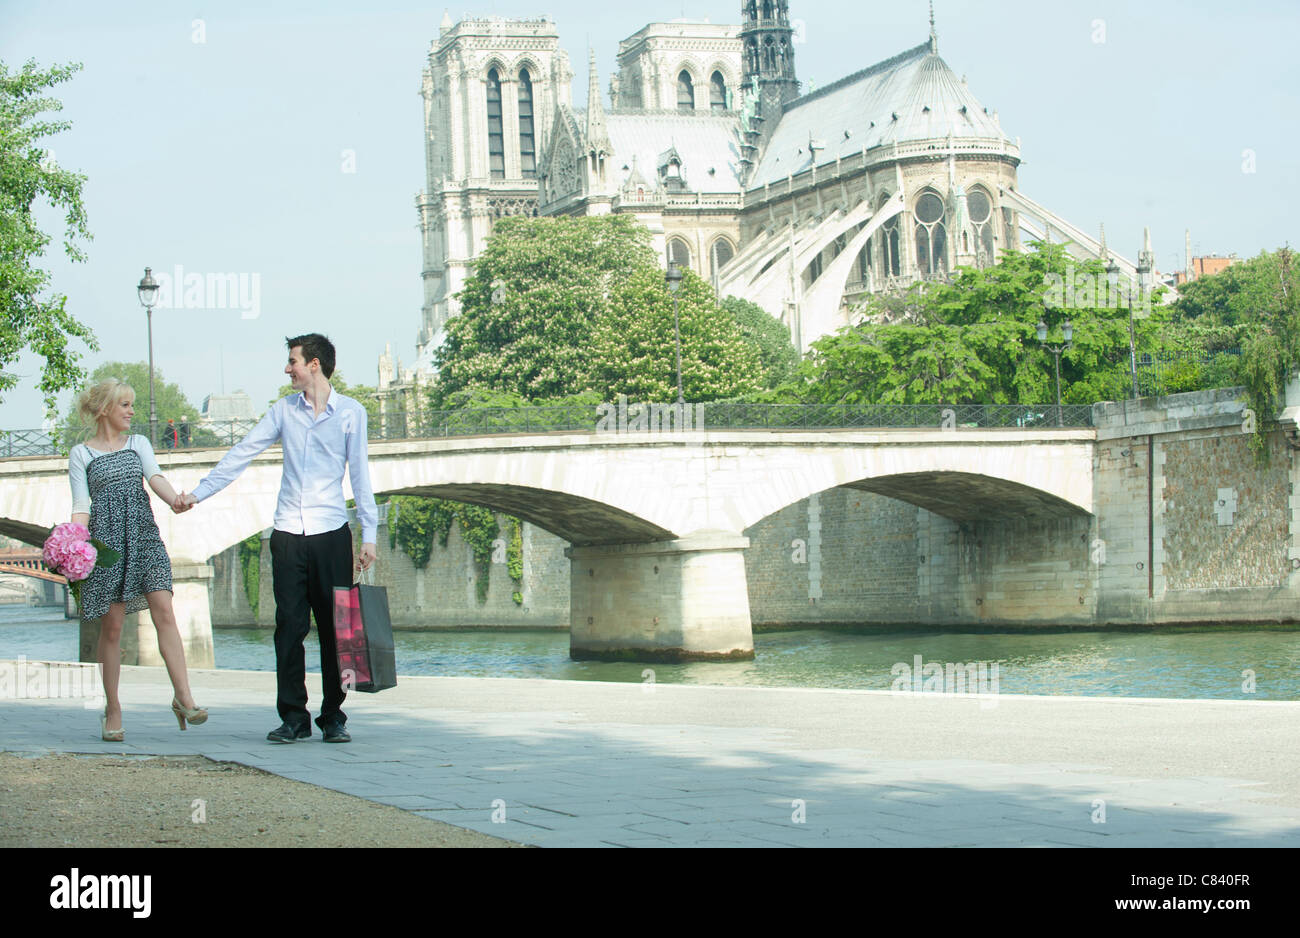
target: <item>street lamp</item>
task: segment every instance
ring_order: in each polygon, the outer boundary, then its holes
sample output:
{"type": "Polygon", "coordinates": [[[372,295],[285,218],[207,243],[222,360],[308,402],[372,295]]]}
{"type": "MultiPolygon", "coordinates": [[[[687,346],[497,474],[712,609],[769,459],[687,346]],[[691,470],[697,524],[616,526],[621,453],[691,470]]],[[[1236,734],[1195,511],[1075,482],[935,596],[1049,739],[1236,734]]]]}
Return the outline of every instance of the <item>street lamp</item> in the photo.
{"type": "Polygon", "coordinates": [[[152,307],[156,304],[159,284],[152,276],[150,268],[146,267],[144,276],[138,285],[138,294],[140,301],[147,311],[149,356],[149,397],[150,443],[156,450],[157,444],[157,421],[153,374],[152,327],[151,323],[152,307]]]}
{"type": "MultiPolygon", "coordinates": [[[[1131,396],[1136,400],[1139,396],[1136,368],[1135,337],[1132,307],[1132,289],[1125,290],[1129,314],[1130,352],[1131,396]]],[[[1119,284],[1120,269],[1113,257],[1107,257],[1106,274],[1112,297],[1119,284]]]]}
{"type": "Polygon", "coordinates": [[[666,280],[668,288],[673,297],[674,325],[676,356],[677,404],[684,405],[684,399],[682,387],[681,364],[681,348],[678,303],[678,295],[683,275],[675,261],[670,261],[666,274],[666,280]]]}
{"type": "MultiPolygon", "coordinates": [[[[1129,318],[1131,391],[1133,399],[1140,397],[1136,369],[1136,351],[1133,306],[1133,292],[1131,287],[1126,290],[1129,318]]],[[[1138,293],[1144,300],[1150,287],[1152,263],[1149,247],[1139,253],[1139,260],[1136,270],[1138,278],[1138,293]]],[[[1120,269],[1113,257],[1108,257],[1106,267],[1107,280],[1112,291],[1118,286],[1120,269]]]]}
{"type": "Polygon", "coordinates": [[[1055,367],[1057,427],[1063,426],[1061,403],[1061,386],[1059,370],[1060,354],[1071,347],[1073,331],[1071,321],[1067,318],[1064,322],[1062,328],[1064,343],[1058,346],[1054,346],[1047,343],[1048,327],[1044,320],[1040,320],[1036,328],[1038,341],[1054,354],[1055,367]]]}
{"type": "MultiPolygon", "coordinates": [[[[1137,268],[1139,296],[1145,309],[1151,287],[1152,273],[1154,261],[1150,246],[1149,228],[1144,235],[1144,249],[1140,252],[1137,268]]],[[[1135,345],[1133,337],[1134,327],[1132,309],[1132,300],[1130,296],[1130,341],[1133,348],[1134,372],[1135,370],[1135,345]]]]}

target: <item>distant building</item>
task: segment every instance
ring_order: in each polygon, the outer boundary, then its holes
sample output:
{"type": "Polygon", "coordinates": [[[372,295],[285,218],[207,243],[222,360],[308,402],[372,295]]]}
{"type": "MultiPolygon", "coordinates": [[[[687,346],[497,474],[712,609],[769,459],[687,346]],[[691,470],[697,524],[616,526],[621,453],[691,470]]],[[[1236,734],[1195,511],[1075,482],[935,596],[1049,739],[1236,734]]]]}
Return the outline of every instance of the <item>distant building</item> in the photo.
{"type": "Polygon", "coordinates": [[[403,366],[400,357],[393,357],[391,343],[386,343],[385,352],[380,356],[376,396],[379,402],[381,418],[384,422],[385,434],[400,432],[404,425],[398,426],[393,415],[414,415],[424,411],[427,405],[427,389],[432,377],[432,371],[403,366]]]}
{"type": "Polygon", "coordinates": [[[257,415],[250,397],[244,391],[237,391],[230,394],[211,394],[202,401],[200,418],[201,422],[225,421],[243,419],[254,419],[257,415]]]}
{"type": "Polygon", "coordinates": [[[586,109],[571,106],[572,71],[552,20],[468,16],[457,24],[445,16],[423,72],[427,186],[416,202],[422,234],[424,298],[415,364],[408,374],[386,353],[380,367],[380,398],[396,401],[433,376],[433,356],[459,306],[457,298],[497,219],[512,215],[537,216],[631,214],[649,229],[655,252],[711,282],[719,294],[750,299],[784,322],[799,350],[854,320],[853,308],[874,293],[899,290],[918,280],[947,279],[957,266],[988,266],[1032,238],[1065,244],[1076,259],[1112,258],[1128,279],[1136,279],[1136,265],[1019,191],[1020,144],[941,57],[933,15],[924,42],[802,95],[795,67],[796,35],[787,0],[741,0],[739,26],[681,20],[650,23],[620,43],[606,109],[591,52],[586,109]]]}
{"type": "Polygon", "coordinates": [[[1230,267],[1241,262],[1240,258],[1235,255],[1215,256],[1191,257],[1187,270],[1176,272],[1174,282],[1175,287],[1204,277],[1221,273],[1230,267]]]}

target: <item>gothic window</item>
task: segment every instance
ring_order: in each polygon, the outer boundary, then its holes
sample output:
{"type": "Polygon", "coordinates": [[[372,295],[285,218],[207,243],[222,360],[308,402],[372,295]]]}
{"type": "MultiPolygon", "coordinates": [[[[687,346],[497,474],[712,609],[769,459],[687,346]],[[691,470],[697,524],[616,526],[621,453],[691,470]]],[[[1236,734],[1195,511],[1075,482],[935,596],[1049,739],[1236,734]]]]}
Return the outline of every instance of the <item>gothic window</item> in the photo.
{"type": "Polygon", "coordinates": [[[677,82],[678,109],[682,111],[689,111],[694,110],[694,90],[691,75],[685,69],[679,73],[677,82]]]}
{"type": "Polygon", "coordinates": [[[806,283],[810,284],[816,281],[821,275],[823,271],[823,255],[820,251],[811,261],[807,270],[808,279],[806,283]]]}
{"type": "Polygon", "coordinates": [[[668,258],[670,262],[677,264],[680,269],[688,269],[691,265],[691,257],[689,248],[685,241],[678,238],[674,238],[668,242],[668,258]]]}
{"type": "Polygon", "coordinates": [[[915,231],[918,269],[923,276],[946,273],[948,268],[946,249],[946,230],[943,220],[945,207],[941,198],[935,192],[927,191],[918,199],[914,212],[917,222],[915,231]]]}
{"type": "Polygon", "coordinates": [[[519,114],[519,136],[521,167],[522,178],[536,178],[536,156],[533,103],[533,86],[528,72],[525,68],[519,74],[518,110],[519,114]]]}
{"type": "Polygon", "coordinates": [[[784,76],[787,72],[788,52],[786,40],[782,39],[777,48],[777,53],[778,73],[784,76]]]}
{"type": "Polygon", "coordinates": [[[978,187],[972,189],[968,197],[968,209],[971,222],[976,235],[975,249],[978,267],[984,267],[993,264],[994,253],[993,209],[991,199],[986,191],[978,187]]]}
{"type": "Polygon", "coordinates": [[[711,109],[716,110],[721,110],[726,108],[726,100],[727,94],[725,80],[720,72],[716,71],[712,75],[710,85],[710,95],[711,109]]]}
{"type": "Polygon", "coordinates": [[[754,20],[757,19],[757,0],[748,0],[747,7],[747,15],[750,20],[754,20]]]}
{"type": "Polygon", "coordinates": [[[770,71],[774,71],[776,67],[775,41],[770,37],[765,40],[764,53],[764,60],[763,65],[765,70],[770,71]]]}
{"type": "Polygon", "coordinates": [[[750,40],[747,45],[747,53],[749,61],[749,73],[757,73],[760,69],[760,62],[758,48],[755,41],[750,40]]]}
{"type": "Polygon", "coordinates": [[[880,248],[882,271],[885,276],[901,276],[900,233],[899,216],[894,216],[884,223],[880,230],[880,248]]]}
{"type": "Polygon", "coordinates": [[[876,238],[874,237],[869,239],[860,252],[857,259],[858,267],[858,278],[861,282],[865,283],[869,282],[874,258],[873,246],[876,238]]]}
{"type": "Polygon", "coordinates": [[[504,132],[502,112],[502,92],[498,72],[494,69],[488,72],[487,87],[488,145],[490,171],[491,179],[505,179],[504,148],[504,132]]]}
{"type": "Polygon", "coordinates": [[[764,0],[762,7],[763,11],[763,18],[766,20],[771,20],[774,16],[774,5],[773,0],[764,0]]]}
{"type": "Polygon", "coordinates": [[[713,285],[716,291],[719,283],[719,272],[734,256],[734,248],[728,239],[720,238],[713,243],[711,262],[713,285]]]}

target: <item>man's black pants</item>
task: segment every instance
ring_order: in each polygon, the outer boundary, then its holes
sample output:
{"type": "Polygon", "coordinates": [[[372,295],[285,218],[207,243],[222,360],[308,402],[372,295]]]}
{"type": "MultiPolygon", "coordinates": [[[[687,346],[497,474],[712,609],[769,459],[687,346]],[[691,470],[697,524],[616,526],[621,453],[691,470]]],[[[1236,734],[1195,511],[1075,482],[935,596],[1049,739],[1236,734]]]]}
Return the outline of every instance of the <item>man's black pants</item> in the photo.
{"type": "Polygon", "coordinates": [[[304,640],[309,630],[309,615],[314,612],[320,644],[323,694],[321,714],[316,723],[322,727],[331,722],[345,724],[346,716],[340,708],[346,696],[341,686],[333,624],[333,587],[351,585],[353,567],[352,536],[348,524],[334,531],[315,535],[299,535],[274,530],[270,540],[276,617],[277,709],[283,721],[296,728],[307,728],[310,720],[305,675],[304,640]]]}

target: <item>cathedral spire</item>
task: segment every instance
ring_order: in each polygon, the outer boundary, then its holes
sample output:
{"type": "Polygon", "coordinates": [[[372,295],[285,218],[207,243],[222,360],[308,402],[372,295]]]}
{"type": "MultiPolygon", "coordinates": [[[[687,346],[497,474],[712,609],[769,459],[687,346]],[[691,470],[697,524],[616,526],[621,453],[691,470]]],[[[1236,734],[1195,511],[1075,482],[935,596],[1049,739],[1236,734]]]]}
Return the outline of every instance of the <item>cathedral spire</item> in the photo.
{"type": "Polygon", "coordinates": [[[600,88],[595,53],[593,48],[589,53],[589,84],[585,132],[587,148],[594,150],[601,149],[608,153],[610,144],[607,132],[607,125],[600,88]]]}
{"type": "Polygon", "coordinates": [[[929,20],[930,30],[929,37],[930,51],[937,54],[938,48],[937,35],[935,23],[934,6],[933,0],[929,1],[929,20]]]}

